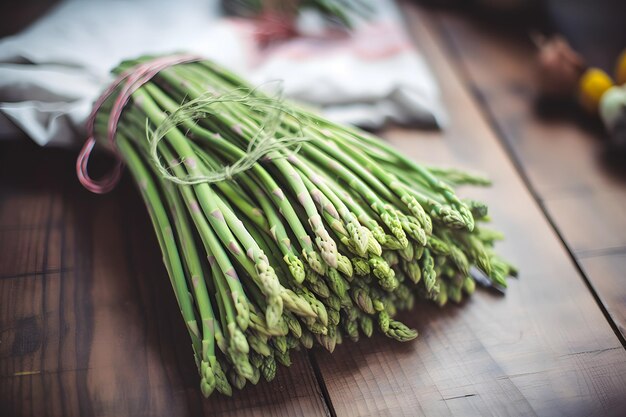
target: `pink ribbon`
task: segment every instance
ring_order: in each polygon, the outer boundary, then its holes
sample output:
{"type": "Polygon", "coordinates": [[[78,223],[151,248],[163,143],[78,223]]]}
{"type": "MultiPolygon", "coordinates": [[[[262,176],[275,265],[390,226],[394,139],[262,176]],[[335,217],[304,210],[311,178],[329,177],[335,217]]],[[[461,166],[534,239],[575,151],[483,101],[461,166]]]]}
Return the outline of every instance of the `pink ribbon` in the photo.
{"type": "Polygon", "coordinates": [[[204,58],[194,55],[175,55],[160,57],[135,66],[123,72],[113,81],[96,101],[87,122],[87,129],[89,136],[79,154],[76,163],[76,170],[79,181],[86,189],[94,193],[103,194],[112,190],[120,180],[123,166],[123,162],[115,144],[115,137],[118,123],[123,111],[131,96],[136,90],[149,81],[160,71],[171,66],[184,63],[199,61],[204,58]],[[110,147],[115,153],[117,161],[112,171],[99,180],[95,180],[90,177],[88,171],[88,161],[96,142],[94,131],[96,115],[104,103],[122,83],[124,83],[112,107],[107,126],[107,136],[110,147]]]}

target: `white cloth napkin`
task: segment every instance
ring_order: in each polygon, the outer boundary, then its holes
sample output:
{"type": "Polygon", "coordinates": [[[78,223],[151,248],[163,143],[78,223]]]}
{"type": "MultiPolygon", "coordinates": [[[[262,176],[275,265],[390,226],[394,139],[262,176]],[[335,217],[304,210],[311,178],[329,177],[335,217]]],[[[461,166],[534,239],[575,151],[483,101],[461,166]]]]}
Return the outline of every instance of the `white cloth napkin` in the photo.
{"type": "Polygon", "coordinates": [[[319,18],[305,13],[298,23],[304,32],[315,34],[297,38],[263,49],[256,43],[251,22],[221,17],[218,2],[214,0],[179,0],[175,2],[154,0],[66,0],[22,33],[0,40],[0,137],[11,137],[18,127],[39,144],[72,145],[84,136],[84,123],[97,96],[112,79],[109,71],[123,60],[143,55],[188,52],[205,56],[241,74],[255,84],[282,79],[282,91],[288,97],[320,107],[327,116],[335,120],[371,128],[379,127],[389,120],[407,124],[440,125],[443,117],[436,84],[427,66],[404,32],[395,7],[388,1],[372,2],[377,8],[370,21],[360,23],[352,33],[340,36],[330,35],[319,18]]]}

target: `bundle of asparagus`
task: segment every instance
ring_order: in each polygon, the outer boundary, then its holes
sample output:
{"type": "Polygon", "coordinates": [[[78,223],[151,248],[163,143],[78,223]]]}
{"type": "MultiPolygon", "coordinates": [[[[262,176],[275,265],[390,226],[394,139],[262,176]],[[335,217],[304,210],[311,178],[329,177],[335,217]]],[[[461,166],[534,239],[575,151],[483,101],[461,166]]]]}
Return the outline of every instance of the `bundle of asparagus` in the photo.
{"type": "MultiPolygon", "coordinates": [[[[505,278],[516,270],[491,249],[500,234],[475,223],[488,220],[485,204],[458,198],[452,187],[464,184],[487,184],[485,179],[458,171],[427,167],[416,163],[373,136],[353,128],[336,125],[304,109],[258,91],[228,71],[206,60],[166,67],[135,91],[116,124],[115,145],[139,187],[154,226],[174,292],[189,332],[201,380],[201,392],[208,397],[214,390],[230,395],[233,388],[274,378],[277,364],[290,365],[290,349],[310,348],[316,343],[331,351],[343,340],[371,336],[375,329],[394,339],[405,342],[418,336],[416,331],[393,318],[399,310],[410,309],[418,299],[444,305],[449,300],[457,302],[476,288],[469,268],[480,270],[492,284],[505,287],[505,278]]],[[[96,137],[105,138],[111,126],[116,101],[114,93],[95,113],[96,137]]],[[[150,58],[122,63],[114,72],[122,72],[150,58]]]]}

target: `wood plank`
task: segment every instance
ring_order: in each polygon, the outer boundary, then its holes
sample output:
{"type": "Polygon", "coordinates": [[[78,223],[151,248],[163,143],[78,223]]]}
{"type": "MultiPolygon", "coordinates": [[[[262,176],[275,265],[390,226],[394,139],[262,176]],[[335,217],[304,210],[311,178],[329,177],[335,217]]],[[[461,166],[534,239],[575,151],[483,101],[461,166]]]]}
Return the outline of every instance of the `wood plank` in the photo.
{"type": "MultiPolygon", "coordinates": [[[[531,63],[534,58],[535,49],[523,35],[491,29],[474,21],[446,13],[438,15],[441,26],[442,36],[448,40],[447,48],[455,58],[455,64],[482,104],[484,109],[506,142],[539,200],[567,246],[583,268],[589,257],[607,252],[626,252],[626,174],[622,160],[615,160],[606,148],[606,133],[571,109],[544,111],[535,105],[535,75],[531,63]]],[[[624,272],[611,268],[604,269],[586,268],[585,275],[608,313],[620,312],[626,297],[626,287],[622,286],[624,272]]],[[[621,318],[619,314],[612,319],[619,326],[621,318]]],[[[626,337],[621,326],[622,341],[626,337]]]]}
{"type": "Polygon", "coordinates": [[[442,55],[440,38],[430,12],[406,4],[409,23],[418,44],[439,80],[444,102],[449,112],[449,124],[442,134],[396,131],[388,135],[389,140],[412,157],[431,163],[462,166],[485,172],[496,181],[492,188],[468,191],[468,195],[488,201],[496,225],[509,237],[499,249],[521,267],[521,279],[512,281],[505,298],[480,291],[469,302],[441,310],[431,306],[421,306],[404,318],[422,332],[415,342],[399,344],[379,336],[354,344],[341,345],[332,356],[317,350],[315,355],[337,416],[388,415],[392,416],[439,415],[609,415],[626,405],[626,354],[555,234],[522,182],[480,111],[452,69],[454,63],[442,55]]]}
{"type": "Polygon", "coordinates": [[[594,281],[594,285],[598,293],[602,295],[602,299],[607,307],[608,312],[615,322],[622,334],[626,335],[626,292],[623,291],[626,284],[626,253],[616,253],[598,254],[594,256],[581,258],[580,262],[585,273],[591,277],[598,277],[594,281]]]}
{"type": "MultiPolygon", "coordinates": [[[[595,189],[544,199],[544,205],[569,248],[576,256],[603,252],[608,249],[626,251],[626,190],[614,191],[605,191],[601,189],[595,189]]],[[[589,275],[596,287],[596,281],[594,275],[589,275]]],[[[598,276],[598,281],[603,280],[598,276]]]]}
{"type": "Polygon", "coordinates": [[[200,416],[290,416],[329,415],[307,354],[293,355],[291,368],[281,368],[275,381],[247,387],[230,398],[216,395],[205,401],[201,396],[189,339],[176,304],[154,235],[143,205],[128,178],[115,192],[105,196],[95,196],[81,189],[74,176],[74,153],[4,145],[0,154],[0,255],[0,416],[200,416]],[[23,159],[32,160],[33,173],[18,180],[13,177],[23,159]]]}

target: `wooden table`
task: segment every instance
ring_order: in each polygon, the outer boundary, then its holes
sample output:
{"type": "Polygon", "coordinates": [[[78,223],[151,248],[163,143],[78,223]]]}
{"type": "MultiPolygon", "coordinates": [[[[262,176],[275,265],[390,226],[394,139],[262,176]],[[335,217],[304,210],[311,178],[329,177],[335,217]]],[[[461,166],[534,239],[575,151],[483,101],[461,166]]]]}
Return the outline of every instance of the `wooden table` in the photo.
{"type": "Polygon", "coordinates": [[[520,280],[512,280],[505,298],[482,290],[466,303],[441,309],[421,304],[404,319],[421,332],[417,340],[403,345],[381,337],[340,345],[332,355],[319,349],[294,355],[291,368],[281,368],[276,381],[247,387],[230,399],[215,395],[207,401],[201,397],[190,348],[147,216],[128,178],[111,195],[95,196],[80,188],[73,174],[74,154],[22,144],[3,145],[0,149],[0,416],[266,416],[326,415],[333,416],[498,415],[587,416],[624,415],[626,408],[626,358],[623,335],[626,299],[623,278],[625,236],[623,210],[624,185],[614,180],[610,191],[618,200],[607,200],[599,187],[611,178],[590,163],[583,173],[592,172],[594,181],[580,195],[574,160],[561,156],[571,173],[555,178],[544,152],[560,156],[557,145],[540,141],[536,133],[553,134],[562,146],[581,148],[573,155],[584,159],[585,133],[565,122],[555,126],[533,118],[525,83],[529,75],[519,68],[533,53],[524,41],[493,40],[482,28],[448,14],[406,6],[412,34],[440,82],[443,100],[449,111],[449,124],[443,132],[393,130],[384,135],[396,146],[415,159],[483,171],[496,181],[492,189],[467,190],[467,194],[488,201],[496,225],[509,237],[498,249],[522,267],[520,280]]]}

